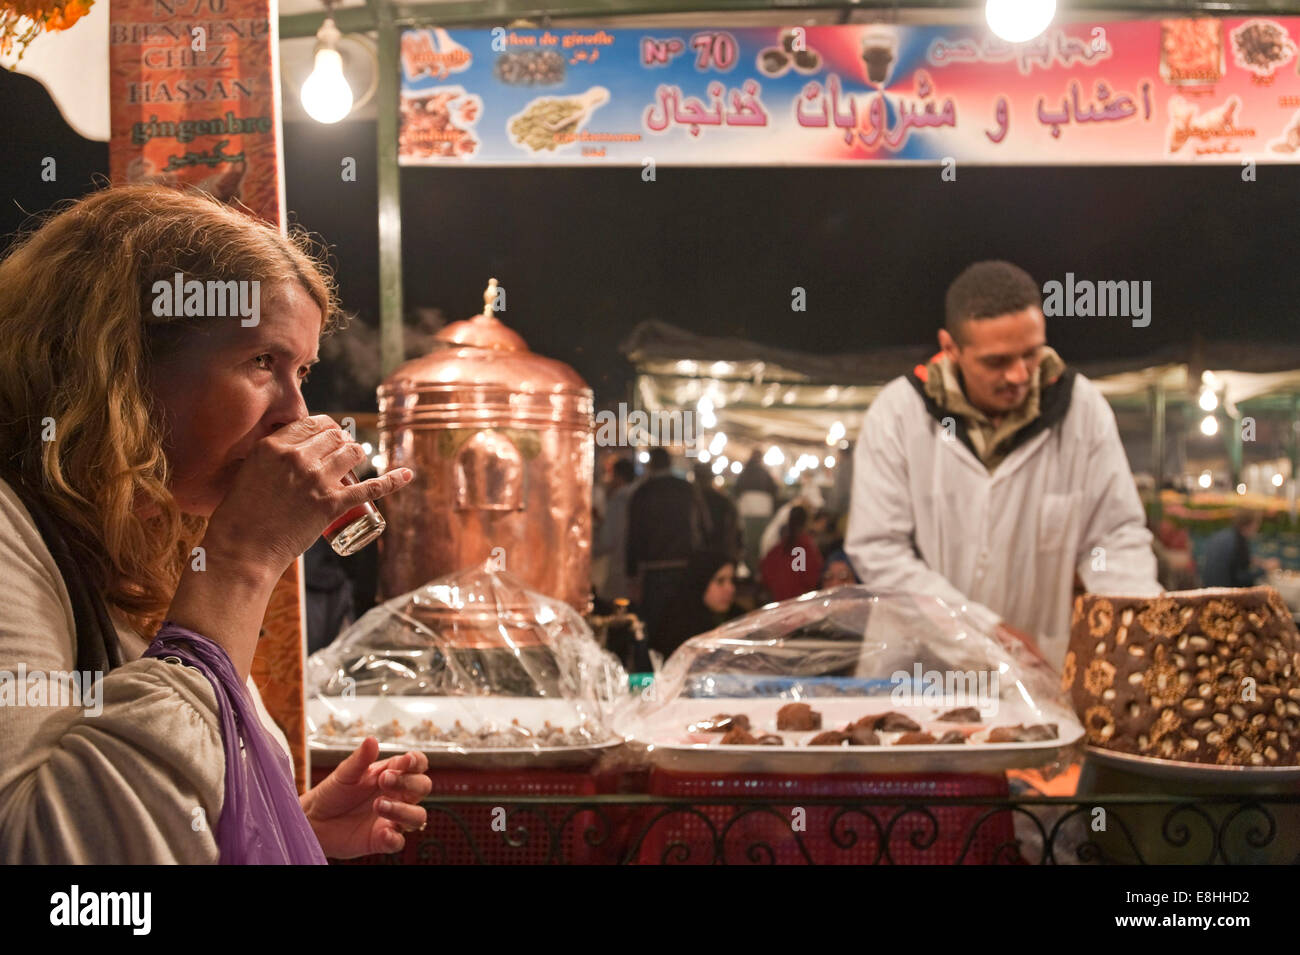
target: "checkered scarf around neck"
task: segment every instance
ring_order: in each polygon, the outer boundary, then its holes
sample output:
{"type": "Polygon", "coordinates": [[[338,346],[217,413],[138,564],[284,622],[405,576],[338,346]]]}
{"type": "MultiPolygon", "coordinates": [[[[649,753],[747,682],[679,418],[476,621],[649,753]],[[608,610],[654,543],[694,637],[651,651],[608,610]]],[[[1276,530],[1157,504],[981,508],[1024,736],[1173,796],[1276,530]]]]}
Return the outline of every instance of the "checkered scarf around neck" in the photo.
{"type": "Polygon", "coordinates": [[[971,404],[964,391],[959,370],[954,362],[940,352],[926,367],[925,394],[941,407],[962,417],[966,422],[971,443],[978,456],[989,472],[993,472],[1009,453],[1007,446],[1009,439],[1039,416],[1042,388],[1058,379],[1065,369],[1065,363],[1052,348],[1044,347],[1039,364],[1031,380],[1028,394],[1024,402],[995,423],[983,412],[971,404]]]}

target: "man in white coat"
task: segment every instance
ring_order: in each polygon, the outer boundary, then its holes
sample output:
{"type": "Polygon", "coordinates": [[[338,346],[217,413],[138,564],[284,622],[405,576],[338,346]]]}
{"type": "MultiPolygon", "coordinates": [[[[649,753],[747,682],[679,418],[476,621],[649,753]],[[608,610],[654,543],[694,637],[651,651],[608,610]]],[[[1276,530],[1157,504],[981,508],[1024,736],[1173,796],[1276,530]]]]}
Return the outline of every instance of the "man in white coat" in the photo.
{"type": "Polygon", "coordinates": [[[1151,537],[1111,409],[1095,385],[1069,368],[1047,344],[1039,287],[1027,273],[1010,263],[991,261],[972,264],[951,284],[946,297],[946,326],[937,333],[942,352],[929,363],[887,384],[868,410],[854,454],[854,478],[845,549],[867,587],[933,595],[965,610],[988,630],[997,627],[1035,646],[1051,665],[1060,668],[1068,641],[1075,574],[1092,593],[1159,595],[1151,537]]]}

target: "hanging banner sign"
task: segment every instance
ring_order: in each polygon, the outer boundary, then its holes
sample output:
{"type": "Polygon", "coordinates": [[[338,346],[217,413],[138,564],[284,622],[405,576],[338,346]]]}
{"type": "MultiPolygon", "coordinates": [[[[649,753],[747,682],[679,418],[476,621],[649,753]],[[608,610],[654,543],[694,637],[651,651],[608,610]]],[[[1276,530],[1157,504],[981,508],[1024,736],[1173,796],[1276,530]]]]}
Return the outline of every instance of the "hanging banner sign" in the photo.
{"type": "Polygon", "coordinates": [[[826,164],[872,161],[1001,164],[1062,164],[1293,161],[1300,156],[1300,17],[1131,21],[1055,26],[1033,41],[1012,46],[982,28],[855,25],[789,28],[556,30],[406,30],[401,38],[402,99],[399,155],[401,164],[711,165],[826,164]]]}
{"type": "Polygon", "coordinates": [[[268,221],[281,223],[284,206],[278,133],[277,84],[273,70],[274,10],[271,0],[110,0],[110,78],[111,114],[110,173],[113,183],[144,182],[196,185],[226,201],[237,200],[268,221]]]}

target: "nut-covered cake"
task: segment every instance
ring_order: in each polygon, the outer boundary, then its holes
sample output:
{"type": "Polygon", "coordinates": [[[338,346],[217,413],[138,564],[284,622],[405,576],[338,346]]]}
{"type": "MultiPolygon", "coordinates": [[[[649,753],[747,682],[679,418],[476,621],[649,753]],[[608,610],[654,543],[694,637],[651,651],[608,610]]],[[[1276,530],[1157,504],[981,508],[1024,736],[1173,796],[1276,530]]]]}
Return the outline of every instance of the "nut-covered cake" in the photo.
{"type": "Polygon", "coordinates": [[[1069,648],[1063,664],[1062,685],[1083,723],[1090,744],[1118,752],[1174,760],[1222,765],[1295,766],[1300,762],[1300,641],[1292,615],[1272,587],[1170,592],[1160,597],[1108,597],[1086,594],[1075,599],[1069,648]]]}

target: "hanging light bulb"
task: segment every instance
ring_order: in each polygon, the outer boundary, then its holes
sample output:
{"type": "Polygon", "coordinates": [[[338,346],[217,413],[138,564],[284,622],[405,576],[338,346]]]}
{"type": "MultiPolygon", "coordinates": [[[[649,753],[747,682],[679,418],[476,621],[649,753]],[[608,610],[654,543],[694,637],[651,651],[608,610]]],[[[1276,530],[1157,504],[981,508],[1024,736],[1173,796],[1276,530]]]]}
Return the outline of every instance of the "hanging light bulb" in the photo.
{"type": "Polygon", "coordinates": [[[301,100],[304,110],[316,121],[327,124],[338,122],[348,115],[353,105],[353,93],[344,76],[342,59],[337,50],[337,45],[342,36],[331,16],[327,17],[317,33],[317,44],[314,67],[301,89],[301,100]]]}
{"type": "Polygon", "coordinates": [[[1051,22],[1056,10],[1056,0],[988,0],[986,7],[986,17],[990,30],[1002,40],[1011,43],[1020,43],[1033,39],[1044,31],[1051,22]]]}
{"type": "Polygon", "coordinates": [[[1212,436],[1218,433],[1218,423],[1216,418],[1212,415],[1207,415],[1202,421],[1200,427],[1201,432],[1207,436],[1212,436]]]}
{"type": "Polygon", "coordinates": [[[1198,403],[1201,410],[1208,412],[1213,412],[1218,406],[1218,398],[1214,391],[1208,388],[1203,388],[1200,393],[1198,403]]]}

